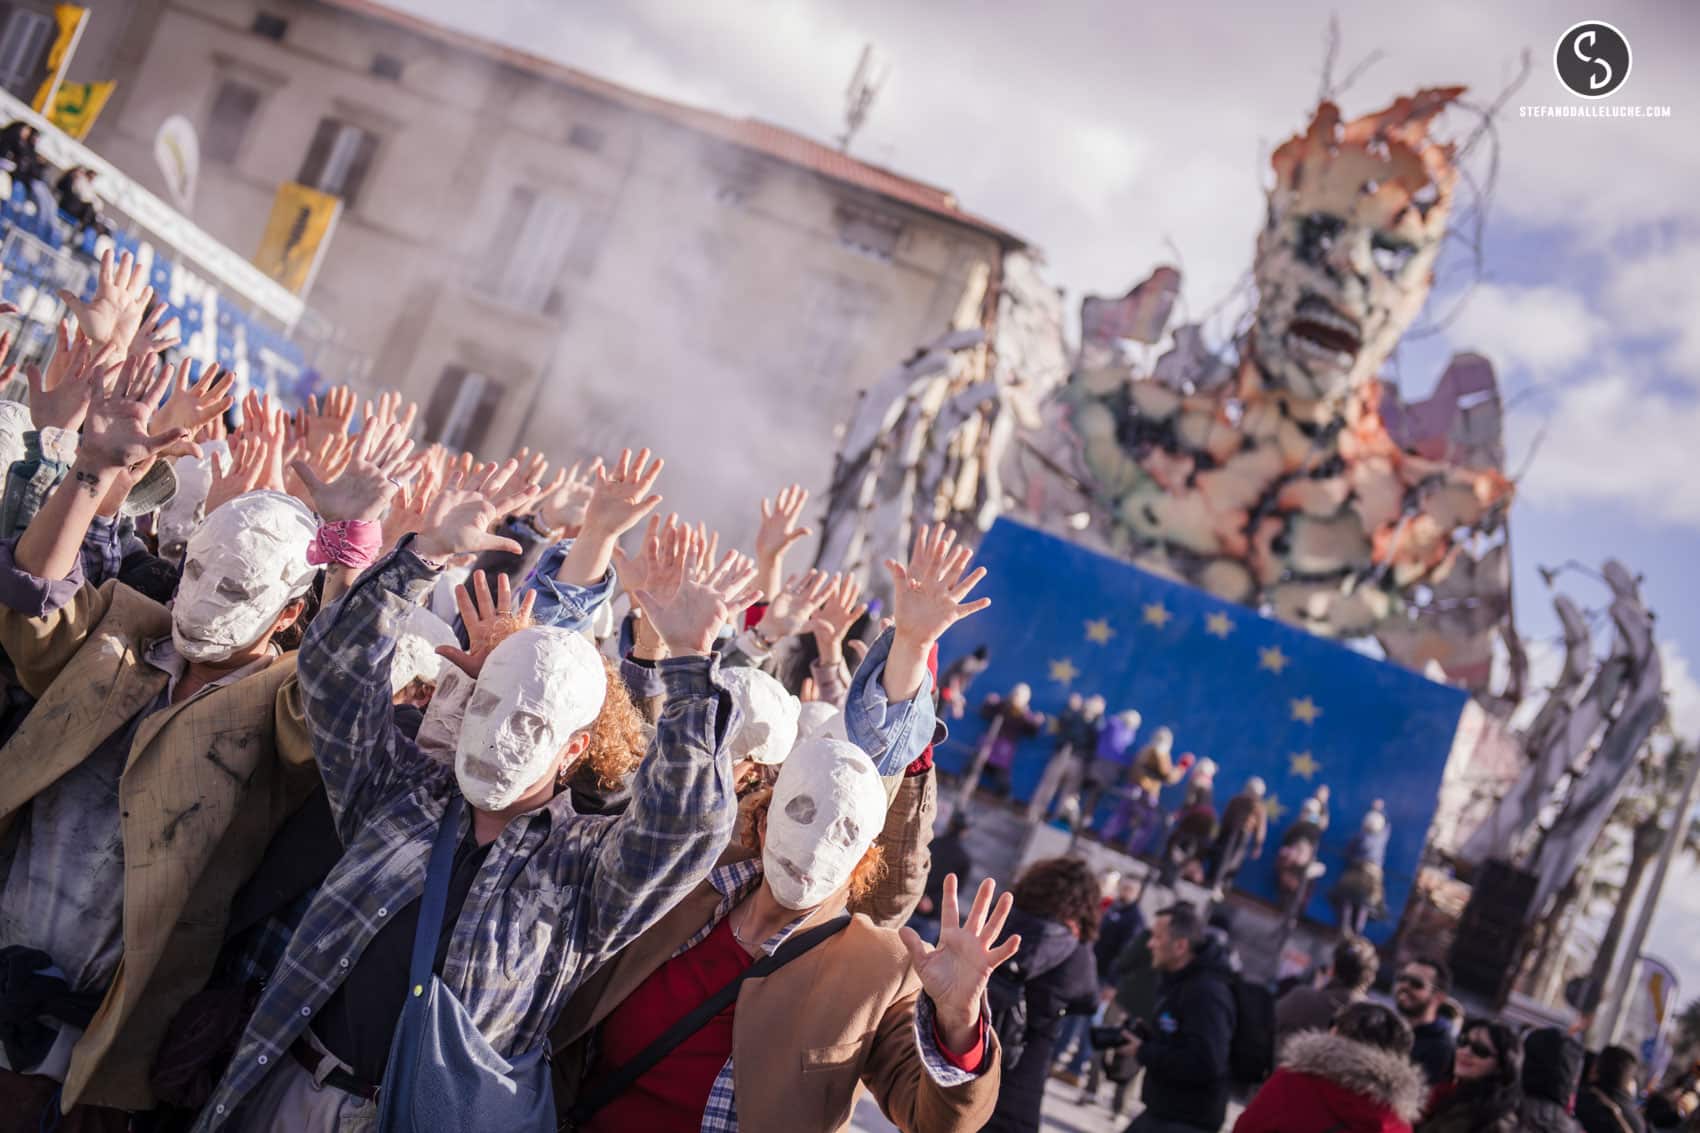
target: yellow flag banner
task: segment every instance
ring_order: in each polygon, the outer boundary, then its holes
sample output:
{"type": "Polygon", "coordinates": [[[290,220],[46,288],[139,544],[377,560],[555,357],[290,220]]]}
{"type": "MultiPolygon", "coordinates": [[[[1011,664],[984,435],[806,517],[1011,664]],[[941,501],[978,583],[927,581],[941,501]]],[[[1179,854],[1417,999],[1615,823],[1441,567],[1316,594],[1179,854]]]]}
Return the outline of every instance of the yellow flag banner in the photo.
{"type": "Polygon", "coordinates": [[[329,242],[342,204],[340,198],[296,183],[285,183],[280,186],[254,263],[265,273],[297,295],[305,296],[329,242]]]}
{"type": "Polygon", "coordinates": [[[54,11],[57,33],[45,64],[46,74],[32,102],[32,107],[39,113],[45,113],[61,81],[65,69],[69,62],[88,16],[87,8],[71,4],[56,4],[54,11]]]}
{"type": "Polygon", "coordinates": [[[70,136],[83,141],[115,88],[115,81],[97,82],[63,82],[56,93],[49,120],[70,136]]]}

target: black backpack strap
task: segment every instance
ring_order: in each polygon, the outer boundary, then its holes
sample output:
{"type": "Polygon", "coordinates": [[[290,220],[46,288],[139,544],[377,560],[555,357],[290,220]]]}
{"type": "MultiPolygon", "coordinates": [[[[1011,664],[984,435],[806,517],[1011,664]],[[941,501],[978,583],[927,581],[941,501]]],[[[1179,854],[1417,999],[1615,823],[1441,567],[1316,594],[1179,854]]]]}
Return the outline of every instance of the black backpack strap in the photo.
{"type": "Polygon", "coordinates": [[[595,1113],[622,1093],[686,1039],[699,1030],[735,1000],[744,980],[766,977],[844,929],[852,919],[847,913],[787,939],[774,953],[757,960],[707,1000],[681,1018],[634,1057],[601,1078],[595,1089],[577,1099],[569,1112],[570,1126],[581,1126],[595,1113]]]}

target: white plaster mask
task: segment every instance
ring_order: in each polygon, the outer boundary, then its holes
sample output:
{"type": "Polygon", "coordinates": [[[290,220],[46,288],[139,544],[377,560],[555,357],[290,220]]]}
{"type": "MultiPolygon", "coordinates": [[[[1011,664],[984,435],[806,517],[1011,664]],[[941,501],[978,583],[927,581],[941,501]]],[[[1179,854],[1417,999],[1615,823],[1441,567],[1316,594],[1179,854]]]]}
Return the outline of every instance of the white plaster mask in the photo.
{"type": "Polygon", "coordinates": [[[720,677],[737,710],[737,729],[726,739],[726,748],[733,761],[748,759],[759,764],[772,765],[784,762],[797,741],[800,702],[775,679],[764,672],[750,667],[728,666],[720,669],[720,677]]]}
{"type": "Polygon", "coordinates": [[[818,906],[849,881],[855,868],[884,826],[887,806],[886,790],[871,759],[854,744],[819,737],[799,743],[780,770],[767,816],[762,855],[764,879],[778,904],[791,910],[806,910],[818,906]]]}
{"type": "Polygon", "coordinates": [[[434,685],[438,683],[445,668],[452,667],[451,663],[436,652],[437,646],[458,646],[458,641],[451,626],[423,606],[411,606],[398,632],[391,664],[391,687],[392,695],[400,692],[416,678],[423,678],[434,685]]]}
{"type": "Polygon", "coordinates": [[[181,555],[196,526],[203,519],[204,506],[212,484],[214,461],[219,461],[221,467],[228,463],[224,441],[203,442],[204,457],[198,458],[188,455],[177,458],[173,466],[177,481],[177,493],[158,511],[157,526],[161,554],[165,557],[175,559],[181,555]]]}
{"type": "Polygon", "coordinates": [[[596,721],[607,694],[606,672],[591,640],[583,634],[557,627],[532,626],[511,635],[494,648],[484,663],[463,714],[455,752],[455,774],[462,793],[473,806],[485,811],[501,811],[514,803],[553,771],[556,759],[574,734],[596,721]]]}
{"type": "Polygon", "coordinates": [[[819,736],[848,742],[846,727],[843,715],[833,704],[822,701],[801,702],[799,709],[797,735],[798,743],[819,736]]]}
{"type": "Polygon", "coordinates": [[[440,763],[453,765],[462,721],[476,682],[457,665],[448,662],[441,669],[436,689],[424,713],[415,741],[423,753],[440,763]]]}
{"type": "Polygon", "coordinates": [[[172,607],[172,637],[178,653],[191,662],[219,662],[257,643],[288,603],[306,591],[318,569],[306,562],[306,551],[317,529],[317,520],[305,506],[288,495],[272,491],[248,492],[218,507],[202,521],[188,541],[182,577],[172,607]]]}
{"type": "Polygon", "coordinates": [[[23,437],[25,433],[34,428],[28,407],[21,403],[7,400],[0,402],[0,469],[9,470],[12,464],[24,459],[25,449],[23,437]]]}

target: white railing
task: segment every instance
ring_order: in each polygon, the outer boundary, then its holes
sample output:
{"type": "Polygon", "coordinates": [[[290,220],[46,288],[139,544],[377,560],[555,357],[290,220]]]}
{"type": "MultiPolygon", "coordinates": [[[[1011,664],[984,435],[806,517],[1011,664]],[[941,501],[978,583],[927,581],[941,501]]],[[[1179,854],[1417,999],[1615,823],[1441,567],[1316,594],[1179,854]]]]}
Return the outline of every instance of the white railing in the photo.
{"type": "Polygon", "coordinates": [[[194,265],[223,289],[277,321],[288,333],[304,313],[301,299],[81,143],[65,134],[8,91],[0,89],[0,120],[24,119],[39,130],[38,151],[43,158],[62,169],[84,166],[96,171],[96,193],[137,227],[168,248],[176,256],[194,265]]]}

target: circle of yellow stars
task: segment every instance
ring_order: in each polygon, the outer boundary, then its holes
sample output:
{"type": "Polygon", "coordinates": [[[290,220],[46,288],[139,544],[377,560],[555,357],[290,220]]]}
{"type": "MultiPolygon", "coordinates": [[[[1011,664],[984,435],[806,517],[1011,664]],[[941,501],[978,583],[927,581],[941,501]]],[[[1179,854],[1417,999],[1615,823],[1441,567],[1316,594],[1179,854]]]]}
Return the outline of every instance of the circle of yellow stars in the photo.
{"type": "MultiPolygon", "coordinates": [[[[1277,644],[1258,648],[1258,669],[1281,677],[1293,662],[1277,644]]],[[[1323,766],[1309,750],[1289,754],[1288,759],[1289,775],[1312,782],[1323,766]]],[[[1118,633],[1107,617],[1084,620],[1084,636],[1091,645],[1107,646],[1118,633]]],[[[1288,700],[1292,720],[1313,726],[1324,712],[1309,695],[1288,700]]],[[[1176,617],[1161,601],[1142,604],[1140,622],[1159,630],[1165,630],[1176,617]]],[[[1072,684],[1083,672],[1069,656],[1049,660],[1049,679],[1065,686],[1072,684]]],[[[1236,628],[1232,618],[1226,610],[1206,614],[1204,632],[1221,640],[1227,641],[1236,628]]],[[[1277,795],[1270,795],[1263,804],[1270,821],[1278,821],[1291,809],[1281,802],[1277,795]]]]}

